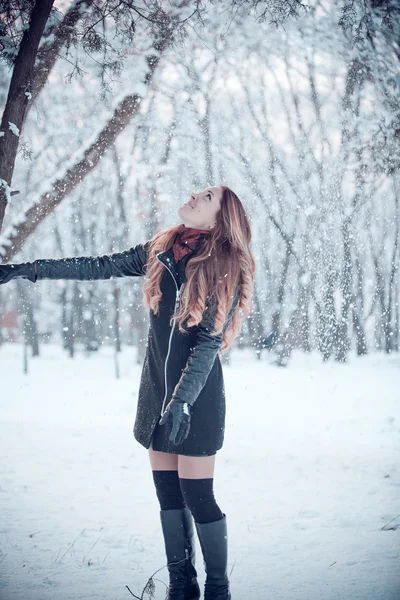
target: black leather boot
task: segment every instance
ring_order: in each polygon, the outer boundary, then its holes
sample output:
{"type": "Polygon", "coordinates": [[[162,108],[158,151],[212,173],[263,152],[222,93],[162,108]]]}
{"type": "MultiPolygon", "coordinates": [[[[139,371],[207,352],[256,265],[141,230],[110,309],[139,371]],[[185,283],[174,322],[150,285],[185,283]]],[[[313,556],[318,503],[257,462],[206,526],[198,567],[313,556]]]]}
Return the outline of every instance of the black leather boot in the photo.
{"type": "Polygon", "coordinates": [[[203,555],[206,578],[204,594],[204,600],[231,600],[227,570],[228,545],[226,515],[223,513],[223,518],[217,521],[202,524],[195,522],[198,535],[203,555]]]}
{"type": "Polygon", "coordinates": [[[168,565],[167,566],[169,574],[169,592],[166,600],[198,600],[200,597],[200,589],[197,580],[197,573],[195,567],[195,549],[193,519],[190,511],[186,506],[182,509],[161,510],[160,515],[163,534],[168,565]]]}

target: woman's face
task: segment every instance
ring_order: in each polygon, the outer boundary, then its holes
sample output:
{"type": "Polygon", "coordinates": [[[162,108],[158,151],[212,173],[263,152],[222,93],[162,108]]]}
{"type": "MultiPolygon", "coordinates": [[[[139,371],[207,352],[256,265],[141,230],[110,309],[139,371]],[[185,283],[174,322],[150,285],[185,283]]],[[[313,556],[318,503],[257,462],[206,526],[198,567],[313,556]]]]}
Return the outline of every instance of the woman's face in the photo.
{"type": "Polygon", "coordinates": [[[207,187],[204,191],[191,194],[188,202],[184,203],[178,210],[178,214],[185,226],[200,229],[210,229],[211,226],[216,224],[216,216],[221,207],[221,203],[223,192],[221,186],[207,187]]]}

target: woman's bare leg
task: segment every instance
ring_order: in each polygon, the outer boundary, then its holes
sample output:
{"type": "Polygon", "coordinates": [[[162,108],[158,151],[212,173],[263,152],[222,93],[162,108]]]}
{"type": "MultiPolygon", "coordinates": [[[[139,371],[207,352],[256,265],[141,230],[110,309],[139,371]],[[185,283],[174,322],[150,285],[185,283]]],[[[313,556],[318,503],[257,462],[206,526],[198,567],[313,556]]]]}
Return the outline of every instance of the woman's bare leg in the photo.
{"type": "Polygon", "coordinates": [[[158,471],[163,470],[167,471],[178,470],[178,455],[176,454],[167,453],[153,450],[152,448],[149,448],[149,457],[152,471],[158,471]]]}
{"type": "Polygon", "coordinates": [[[195,457],[180,455],[178,455],[178,472],[180,478],[189,479],[197,479],[212,478],[214,477],[215,459],[216,455],[215,454],[211,456],[199,457],[195,457]]]}
{"type": "Polygon", "coordinates": [[[214,478],[215,459],[216,455],[204,457],[194,457],[156,451],[149,447],[149,457],[152,470],[177,470],[179,473],[179,477],[189,479],[214,478]]]}

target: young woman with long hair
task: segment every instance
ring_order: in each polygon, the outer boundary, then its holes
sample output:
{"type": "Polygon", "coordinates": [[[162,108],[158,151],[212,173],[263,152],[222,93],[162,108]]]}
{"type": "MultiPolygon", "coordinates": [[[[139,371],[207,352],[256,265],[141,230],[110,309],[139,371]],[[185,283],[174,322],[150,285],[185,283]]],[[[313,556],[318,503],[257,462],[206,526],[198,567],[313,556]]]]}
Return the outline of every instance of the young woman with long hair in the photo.
{"type": "Polygon", "coordinates": [[[225,428],[225,392],[220,356],[230,348],[245,319],[252,310],[255,263],[250,247],[251,233],[249,221],[241,201],[231,189],[221,185],[209,187],[199,193],[193,193],[177,212],[183,223],[159,232],[146,242],[123,252],[103,256],[37,260],[32,263],[0,265],[0,284],[15,278],[25,278],[35,282],[42,279],[64,279],[91,280],[145,275],[143,302],[150,312],[150,323],[147,348],[142,371],[134,430],[134,438],[148,450],[156,494],[160,504],[160,516],[169,573],[169,600],[194,600],[200,598],[195,561],[194,521],[202,551],[206,576],[204,600],[231,600],[227,570],[228,544],[226,516],[215,501],[213,483],[216,452],[222,448],[225,428]]]}

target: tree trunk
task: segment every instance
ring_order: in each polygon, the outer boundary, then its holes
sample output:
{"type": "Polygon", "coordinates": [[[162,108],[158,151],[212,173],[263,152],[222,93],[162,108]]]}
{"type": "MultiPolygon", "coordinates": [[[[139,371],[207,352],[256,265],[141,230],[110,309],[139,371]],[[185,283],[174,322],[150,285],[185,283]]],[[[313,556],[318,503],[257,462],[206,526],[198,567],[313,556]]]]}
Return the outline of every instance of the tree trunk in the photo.
{"type": "Polygon", "coordinates": [[[352,270],[350,246],[350,224],[348,219],[345,219],[342,226],[343,250],[343,267],[341,281],[342,303],[341,316],[337,331],[335,354],[335,359],[339,362],[346,362],[350,347],[349,328],[349,317],[352,294],[352,270]]]}
{"type": "Polygon", "coordinates": [[[120,326],[120,294],[121,290],[116,283],[113,290],[114,308],[114,332],[115,350],[117,353],[121,352],[120,326]]]}
{"type": "Polygon", "coordinates": [[[331,272],[328,272],[323,302],[323,308],[317,312],[318,317],[317,326],[317,331],[318,347],[323,357],[324,362],[328,361],[334,350],[335,340],[337,339],[338,323],[335,308],[334,298],[335,274],[331,272]]]}
{"type": "Polygon", "coordinates": [[[368,353],[365,329],[364,308],[364,275],[361,262],[358,256],[355,259],[355,267],[357,279],[357,292],[353,302],[353,328],[356,338],[356,347],[358,356],[366,355],[368,353]]]}
{"type": "Polygon", "coordinates": [[[255,342],[256,352],[256,356],[259,361],[261,358],[261,353],[263,337],[263,329],[262,316],[263,312],[259,294],[258,285],[255,283],[253,296],[254,310],[252,314],[248,318],[250,322],[252,331],[252,336],[255,342]]]}
{"type": "Polygon", "coordinates": [[[34,316],[32,301],[30,297],[30,293],[25,286],[23,280],[18,280],[17,287],[22,308],[22,312],[24,313],[24,329],[23,333],[26,345],[30,346],[32,349],[32,356],[39,356],[39,345],[37,325],[34,316]]]}
{"type": "Polygon", "coordinates": [[[7,99],[2,118],[0,128],[1,133],[0,140],[0,231],[1,231],[7,204],[9,199],[10,189],[18,147],[19,136],[23,123],[27,106],[33,83],[33,69],[40,41],[47,21],[55,0],[38,0],[32,10],[29,26],[24,32],[15,62],[7,99]]]}

